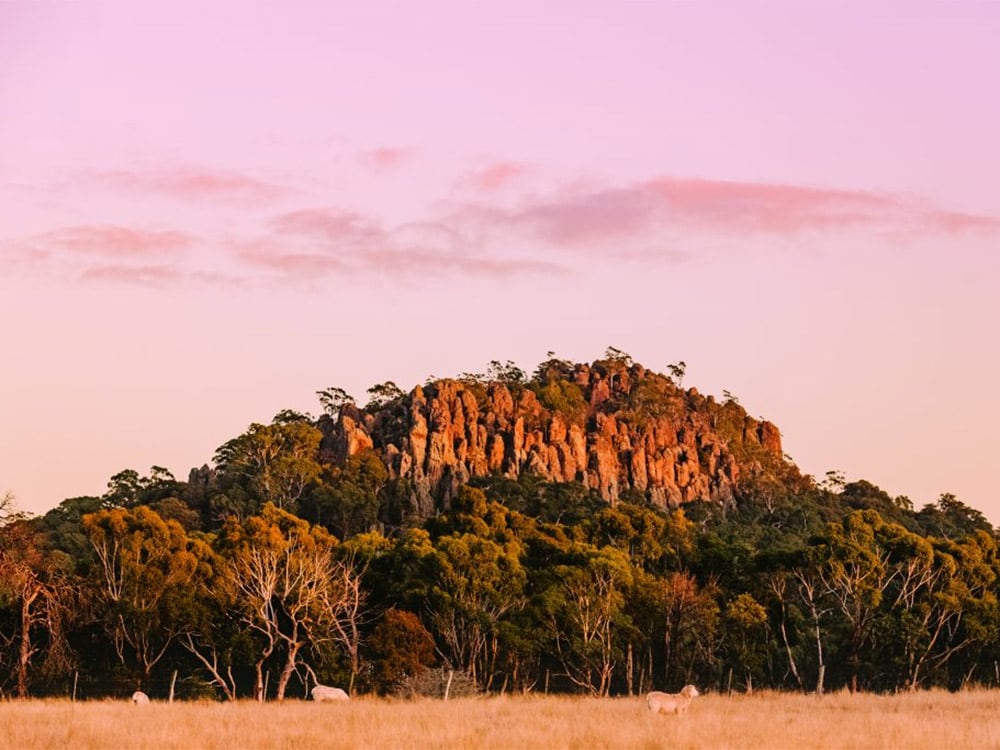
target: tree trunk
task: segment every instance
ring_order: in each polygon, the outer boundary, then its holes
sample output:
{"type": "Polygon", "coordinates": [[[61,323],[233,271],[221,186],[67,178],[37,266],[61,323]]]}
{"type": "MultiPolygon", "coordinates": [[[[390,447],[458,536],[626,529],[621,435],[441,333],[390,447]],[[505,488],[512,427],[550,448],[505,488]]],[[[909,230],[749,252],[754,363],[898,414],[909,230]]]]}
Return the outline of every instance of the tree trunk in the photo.
{"type": "Polygon", "coordinates": [[[815,621],[815,632],[818,663],[818,669],[816,689],[817,695],[822,695],[824,690],[824,685],[825,665],[823,659],[823,654],[821,638],[821,634],[818,617],[815,621]]]}
{"type": "Polygon", "coordinates": [[[631,697],[633,693],[634,665],[633,667],[633,647],[631,642],[629,642],[627,650],[626,677],[627,681],[627,694],[631,697]]]}
{"type": "Polygon", "coordinates": [[[294,671],[295,666],[297,662],[297,654],[303,644],[300,642],[295,642],[290,645],[286,661],[279,678],[276,695],[276,699],[280,702],[284,700],[287,686],[294,671]]]}
{"type": "Polygon", "coordinates": [[[782,601],[782,616],[780,624],[780,629],[788,660],[790,670],[795,678],[800,690],[805,691],[802,679],[798,671],[797,667],[787,635],[785,619],[784,613],[785,613],[784,603],[782,601]]]}
{"type": "Polygon", "coordinates": [[[254,698],[258,703],[263,703],[265,699],[265,689],[263,667],[266,657],[259,660],[255,663],[255,673],[254,698]]]}
{"type": "Polygon", "coordinates": [[[31,628],[33,623],[32,610],[32,605],[39,595],[41,590],[33,586],[25,589],[22,597],[21,608],[21,628],[17,672],[17,693],[19,698],[28,698],[28,668],[31,658],[35,652],[31,642],[31,628]]]}

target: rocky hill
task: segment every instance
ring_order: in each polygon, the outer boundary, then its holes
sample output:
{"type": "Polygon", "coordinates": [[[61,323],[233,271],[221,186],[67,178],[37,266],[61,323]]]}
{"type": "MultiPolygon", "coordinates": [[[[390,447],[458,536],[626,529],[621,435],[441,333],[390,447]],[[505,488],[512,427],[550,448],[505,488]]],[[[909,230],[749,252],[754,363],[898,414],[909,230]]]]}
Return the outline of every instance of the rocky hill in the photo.
{"type": "Polygon", "coordinates": [[[408,480],[414,508],[424,515],[448,507],[458,488],[472,478],[498,474],[513,478],[527,472],[554,482],[580,482],[613,504],[626,493],[642,495],[655,506],[673,507],[695,500],[730,502],[744,480],[790,467],[783,457],[779,431],[773,423],[752,418],[732,397],[723,402],[680,387],[674,378],[648,370],[624,355],[582,365],[554,359],[540,365],[533,378],[525,379],[517,369],[513,377],[491,378],[476,376],[433,381],[383,402],[359,408],[349,402],[318,421],[324,435],[322,449],[328,460],[340,463],[364,450],[375,450],[393,478],[408,480]]]}

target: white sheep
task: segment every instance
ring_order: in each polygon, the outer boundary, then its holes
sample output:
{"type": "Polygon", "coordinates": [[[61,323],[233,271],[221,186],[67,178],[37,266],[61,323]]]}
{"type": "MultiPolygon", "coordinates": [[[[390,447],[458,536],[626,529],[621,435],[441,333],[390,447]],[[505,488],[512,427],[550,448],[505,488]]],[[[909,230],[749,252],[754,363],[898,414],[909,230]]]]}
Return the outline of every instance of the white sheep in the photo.
{"type": "Polygon", "coordinates": [[[131,702],[136,705],[146,705],[150,703],[150,699],[148,695],[141,691],[137,691],[132,694],[131,698],[131,702]]]}
{"type": "Polygon", "coordinates": [[[349,701],[349,696],[342,688],[331,687],[317,684],[311,691],[312,700],[320,702],[331,701],[336,702],[349,701]]]}
{"type": "Polygon", "coordinates": [[[693,699],[700,694],[694,685],[686,685],[679,693],[675,694],[660,692],[650,692],[646,699],[649,710],[655,713],[666,713],[681,714],[685,712],[693,699]]]}

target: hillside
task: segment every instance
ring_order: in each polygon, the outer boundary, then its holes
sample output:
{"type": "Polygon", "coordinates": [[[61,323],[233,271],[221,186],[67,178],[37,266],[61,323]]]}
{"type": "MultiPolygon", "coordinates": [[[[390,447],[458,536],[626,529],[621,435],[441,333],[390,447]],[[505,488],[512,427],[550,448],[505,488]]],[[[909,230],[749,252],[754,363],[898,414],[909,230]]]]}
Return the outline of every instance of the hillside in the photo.
{"type": "Polygon", "coordinates": [[[995,531],[981,514],[949,493],[920,509],[868,482],[831,476],[818,485],[783,456],[778,427],[750,416],[728,392],[722,402],[683,387],[683,362],[659,375],[614,349],[590,365],[549,358],[529,376],[511,363],[492,362],[487,373],[431,380],[406,392],[391,383],[376,384],[363,408],[339,388],[318,392],[325,413],[318,418],[287,410],[219,446],[213,460],[181,481],[157,465],[145,477],[130,468],[113,475],[103,496],[70,498],[41,518],[18,515],[10,497],[0,499],[0,695],[128,696],[138,687],[156,697],[271,699],[304,696],[317,680],[349,690],[400,696],[543,691],[625,695],[692,682],[713,690],[764,687],[822,691],[827,687],[895,691],[926,686],[995,685],[1000,642],[1000,552],[995,531]]]}

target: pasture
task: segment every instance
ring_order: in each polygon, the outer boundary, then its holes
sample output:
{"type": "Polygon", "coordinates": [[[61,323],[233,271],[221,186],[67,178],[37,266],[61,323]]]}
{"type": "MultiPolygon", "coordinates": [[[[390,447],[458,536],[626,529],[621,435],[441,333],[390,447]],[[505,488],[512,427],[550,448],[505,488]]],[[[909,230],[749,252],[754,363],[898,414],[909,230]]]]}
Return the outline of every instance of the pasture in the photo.
{"type": "Polygon", "coordinates": [[[770,693],[729,697],[710,693],[696,698],[684,716],[651,714],[643,697],[607,699],[532,696],[469,698],[448,701],[393,701],[361,698],[344,704],[289,701],[283,704],[163,703],[135,706],[126,698],[118,702],[0,701],[0,747],[27,750],[70,747],[74,750],[191,750],[355,748],[397,750],[532,748],[579,750],[633,748],[682,750],[688,748],[898,748],[938,750],[1000,747],[1000,691],[972,691],[959,694],[929,692],[891,696],[839,693],[821,697],[770,693]]]}

